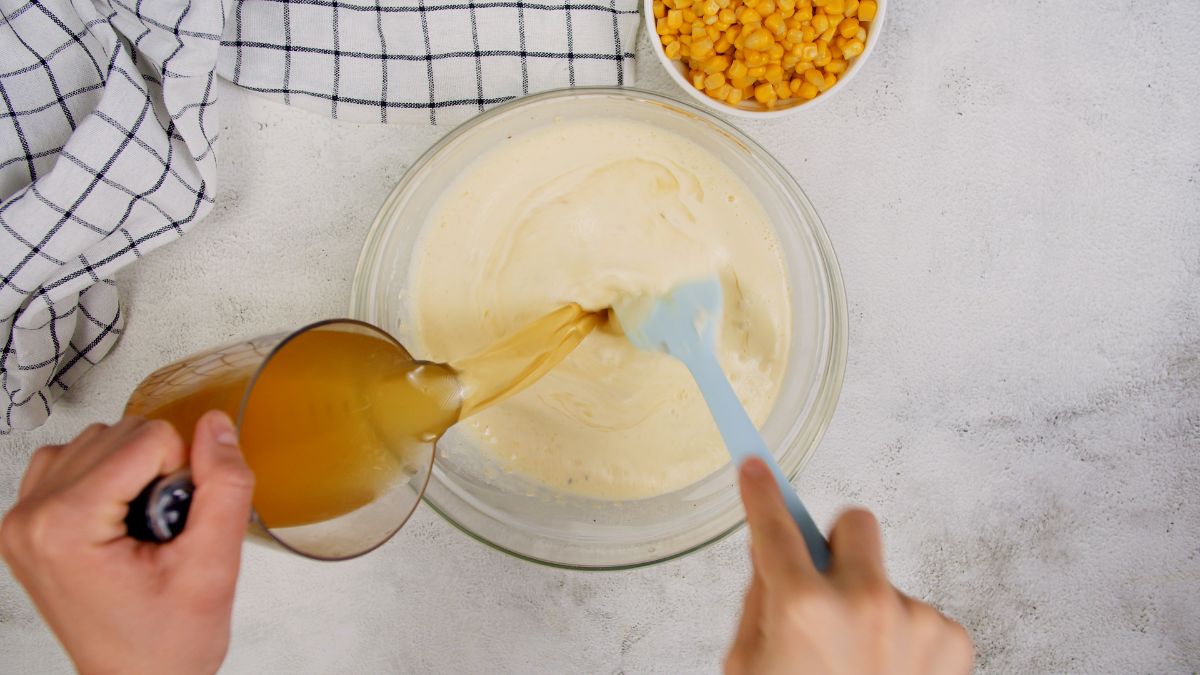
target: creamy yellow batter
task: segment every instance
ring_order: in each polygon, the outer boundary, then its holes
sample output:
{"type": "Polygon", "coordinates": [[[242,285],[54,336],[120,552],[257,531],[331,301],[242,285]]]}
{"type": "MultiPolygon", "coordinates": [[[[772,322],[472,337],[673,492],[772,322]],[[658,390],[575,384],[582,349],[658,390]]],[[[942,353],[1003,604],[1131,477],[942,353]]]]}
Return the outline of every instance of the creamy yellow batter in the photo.
{"type": "MultiPolygon", "coordinates": [[[[660,127],[629,121],[585,119],[561,122],[511,138],[474,161],[437,205],[415,248],[409,289],[416,348],[429,358],[448,362],[475,352],[559,306],[574,301],[589,309],[602,309],[626,293],[661,293],[682,282],[717,275],[724,286],[725,304],[718,349],[720,361],[751,418],[761,424],[769,414],[787,364],[790,316],[785,268],[777,240],[762,209],[742,181],[707,151],[660,127]]],[[[729,458],[697,388],[683,365],[666,355],[641,352],[614,331],[596,331],[551,373],[526,391],[463,422],[476,443],[503,467],[564,492],[606,499],[633,499],[659,495],[687,486],[722,467],[729,458]]]]}

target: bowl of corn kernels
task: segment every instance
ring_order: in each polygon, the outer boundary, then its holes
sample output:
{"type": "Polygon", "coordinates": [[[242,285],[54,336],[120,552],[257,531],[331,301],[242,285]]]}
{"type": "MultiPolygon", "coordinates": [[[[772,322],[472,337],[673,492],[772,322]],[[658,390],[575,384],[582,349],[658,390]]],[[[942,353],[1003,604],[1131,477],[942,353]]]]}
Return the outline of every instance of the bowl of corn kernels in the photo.
{"type": "Polygon", "coordinates": [[[887,0],[643,0],[647,29],[656,39],[656,55],[671,77],[695,99],[715,110],[744,117],[770,117],[786,115],[821,102],[843,87],[857,73],[877,43],[887,0]]]}

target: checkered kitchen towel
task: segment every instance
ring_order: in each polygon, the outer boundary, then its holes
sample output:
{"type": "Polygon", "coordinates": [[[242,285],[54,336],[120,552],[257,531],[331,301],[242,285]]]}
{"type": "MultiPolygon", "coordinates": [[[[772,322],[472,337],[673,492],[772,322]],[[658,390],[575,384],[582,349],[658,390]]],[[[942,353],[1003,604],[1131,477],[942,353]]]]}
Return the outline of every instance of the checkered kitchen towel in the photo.
{"type": "Polygon", "coordinates": [[[370,121],[447,124],[526,93],[565,86],[632,83],[637,0],[0,0],[0,259],[0,433],[36,427],[47,418],[52,402],[112,348],[124,324],[113,273],[146,253],[183,235],[214,204],[218,132],[215,76],[222,76],[244,87],[336,117],[370,121]]]}

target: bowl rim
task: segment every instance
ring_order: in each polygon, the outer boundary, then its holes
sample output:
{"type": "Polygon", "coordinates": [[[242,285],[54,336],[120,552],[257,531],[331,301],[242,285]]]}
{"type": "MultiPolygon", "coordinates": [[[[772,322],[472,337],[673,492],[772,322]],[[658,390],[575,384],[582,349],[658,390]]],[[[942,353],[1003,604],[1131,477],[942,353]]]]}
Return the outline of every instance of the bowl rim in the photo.
{"type": "Polygon", "coordinates": [[[675,84],[687,92],[688,96],[709,109],[725,114],[746,119],[776,119],[794,115],[803,110],[810,110],[820,105],[837,93],[857,75],[873,52],[882,32],[888,1],[876,0],[878,7],[863,53],[854,59],[843,76],[827,91],[810,100],[801,100],[786,107],[772,110],[745,108],[718,101],[697,90],[679,71],[682,64],[668,58],[658,37],[653,16],[653,0],[641,0],[642,23],[657,61],[675,84]]]}
{"type": "MultiPolygon", "coordinates": [[[[667,94],[630,87],[588,86],[553,89],[522,97],[496,106],[459,125],[436,142],[412,163],[382,203],[364,239],[351,286],[349,316],[371,322],[368,310],[379,278],[370,274],[375,250],[384,237],[396,202],[412,180],[426,171],[442,149],[489,120],[520,106],[557,98],[576,96],[617,96],[680,109],[716,126],[742,144],[775,174],[811,216],[811,233],[828,272],[831,325],[828,368],[822,374],[816,391],[826,392],[815,401],[810,417],[813,421],[810,448],[786,476],[792,483],[814,455],[831,422],[842,391],[847,361],[849,334],[848,307],[840,264],[824,225],[807,195],[785,167],[761,145],[731,123],[709,110],[667,94]]],[[[425,490],[421,500],[457,529],[490,548],[523,560],[558,569],[585,571],[618,571],[651,566],[677,559],[719,542],[745,525],[744,515],[727,528],[689,547],[651,559],[626,563],[572,564],[526,554],[493,541],[467,527],[433,502],[425,490]]]]}

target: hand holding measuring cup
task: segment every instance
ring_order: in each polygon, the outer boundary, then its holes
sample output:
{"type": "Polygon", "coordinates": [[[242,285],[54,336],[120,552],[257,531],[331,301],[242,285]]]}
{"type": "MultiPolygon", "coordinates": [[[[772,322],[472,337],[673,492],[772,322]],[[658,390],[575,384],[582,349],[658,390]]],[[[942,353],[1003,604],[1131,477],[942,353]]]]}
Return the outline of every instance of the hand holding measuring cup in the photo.
{"type": "MultiPolygon", "coordinates": [[[[572,303],[551,312],[482,352],[447,364],[417,361],[389,334],[362,322],[343,320],[316,323],[291,334],[263,337],[199,354],[156,371],[138,386],[125,413],[172,421],[176,428],[188,429],[204,411],[215,407],[237,417],[244,456],[258,478],[250,535],[308,557],[334,561],[362,554],[385,542],[403,525],[419,501],[433,466],[434,442],[455,422],[516,393],[538,379],[572,351],[603,318],[572,303]]],[[[190,489],[186,474],[178,471],[147,487],[129,507],[129,534],[147,541],[167,541],[184,528],[190,489]]]]}

